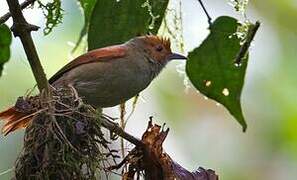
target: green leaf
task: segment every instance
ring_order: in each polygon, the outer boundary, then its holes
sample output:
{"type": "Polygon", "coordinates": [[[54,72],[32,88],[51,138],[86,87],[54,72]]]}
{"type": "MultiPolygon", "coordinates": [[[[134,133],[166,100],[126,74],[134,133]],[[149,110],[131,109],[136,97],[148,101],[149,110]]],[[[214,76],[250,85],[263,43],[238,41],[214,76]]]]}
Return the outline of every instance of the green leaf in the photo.
{"type": "Polygon", "coordinates": [[[110,45],[122,43],[136,36],[140,35],[144,35],[150,32],[151,33],[156,34],[157,33],[162,21],[168,4],[168,0],[98,0],[93,10],[90,22],[88,34],[88,46],[89,50],[110,45]]]}
{"type": "Polygon", "coordinates": [[[234,33],[236,32],[238,25],[237,20],[231,17],[223,16],[215,20],[210,29],[210,33],[208,36],[200,46],[189,53],[186,68],[187,75],[193,84],[201,93],[225,106],[241,125],[244,132],[247,127],[242,111],[240,102],[241,92],[243,87],[245,74],[248,61],[248,54],[243,58],[240,66],[237,66],[233,63],[240,50],[240,41],[234,33]]]}
{"type": "Polygon", "coordinates": [[[10,57],[10,46],[12,38],[10,29],[4,24],[1,24],[0,27],[0,76],[1,76],[4,64],[4,63],[8,61],[10,57]]]}
{"type": "Polygon", "coordinates": [[[81,42],[83,37],[87,34],[89,25],[92,12],[97,1],[98,0],[79,0],[80,5],[82,9],[84,16],[84,25],[80,33],[79,39],[78,39],[76,44],[73,50],[74,52],[78,46],[81,42]]]}

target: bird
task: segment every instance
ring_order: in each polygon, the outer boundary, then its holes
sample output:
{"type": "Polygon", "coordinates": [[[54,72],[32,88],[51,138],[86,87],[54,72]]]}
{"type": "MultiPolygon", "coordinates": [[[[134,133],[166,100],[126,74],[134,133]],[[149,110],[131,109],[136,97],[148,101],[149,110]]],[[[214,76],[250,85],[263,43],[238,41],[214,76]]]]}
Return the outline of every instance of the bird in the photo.
{"type": "MultiPolygon", "coordinates": [[[[75,89],[78,95],[84,103],[88,104],[96,108],[101,108],[112,107],[123,103],[138,94],[148,86],[159,74],[171,60],[185,60],[187,57],[171,51],[171,45],[169,39],[154,35],[148,35],[144,36],[137,36],[122,44],[114,45],[92,50],[76,58],[68,63],[49,79],[49,83],[53,88],[66,87],[71,87],[75,89]]],[[[2,133],[6,135],[15,130],[26,127],[32,118],[32,113],[26,113],[18,111],[16,107],[11,107],[0,113],[0,119],[7,121],[2,128],[2,133]]]]}

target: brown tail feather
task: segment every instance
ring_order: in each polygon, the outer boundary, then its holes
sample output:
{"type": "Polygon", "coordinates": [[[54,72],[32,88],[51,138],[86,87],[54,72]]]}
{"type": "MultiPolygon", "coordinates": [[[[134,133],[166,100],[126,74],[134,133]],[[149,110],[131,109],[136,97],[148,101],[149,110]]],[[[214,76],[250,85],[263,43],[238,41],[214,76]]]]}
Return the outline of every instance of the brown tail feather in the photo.
{"type": "Polygon", "coordinates": [[[0,120],[5,120],[6,122],[2,129],[2,133],[5,135],[9,134],[9,133],[21,128],[25,128],[31,120],[33,116],[34,115],[30,113],[26,113],[17,111],[15,107],[12,107],[2,112],[0,112],[0,120]]]}

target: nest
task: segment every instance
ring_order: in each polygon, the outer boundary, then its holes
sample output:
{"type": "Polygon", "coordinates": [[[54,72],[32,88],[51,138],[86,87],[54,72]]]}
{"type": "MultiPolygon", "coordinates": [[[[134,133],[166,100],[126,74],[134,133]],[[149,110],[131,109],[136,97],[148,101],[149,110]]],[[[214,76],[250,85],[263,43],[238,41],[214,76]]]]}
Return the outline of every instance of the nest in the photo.
{"type": "Polygon", "coordinates": [[[109,162],[108,157],[116,158],[115,151],[109,148],[109,142],[105,139],[101,129],[100,112],[95,111],[92,107],[83,104],[74,91],[70,89],[58,89],[53,92],[53,102],[45,102],[41,96],[21,98],[17,101],[18,107],[22,107],[28,111],[38,111],[32,121],[25,130],[24,145],[22,151],[16,162],[15,169],[15,177],[12,179],[72,179],[76,180],[92,179],[96,179],[97,174],[101,169],[105,172],[109,162]],[[46,103],[51,103],[52,109],[44,108],[46,103]]]}

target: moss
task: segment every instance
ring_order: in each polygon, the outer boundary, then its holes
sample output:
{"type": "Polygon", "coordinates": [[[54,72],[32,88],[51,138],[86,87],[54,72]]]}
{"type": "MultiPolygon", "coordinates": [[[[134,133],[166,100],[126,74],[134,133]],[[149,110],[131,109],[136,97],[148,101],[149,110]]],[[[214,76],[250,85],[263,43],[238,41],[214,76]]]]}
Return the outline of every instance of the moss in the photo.
{"type": "MultiPolygon", "coordinates": [[[[82,105],[81,101],[75,97],[74,93],[69,90],[61,89],[54,92],[54,103],[53,101],[54,112],[52,113],[47,110],[43,111],[35,116],[33,120],[26,129],[24,140],[24,146],[22,152],[16,162],[14,179],[74,179],[95,179],[95,174],[98,170],[104,170],[104,161],[108,161],[105,155],[106,151],[116,152],[109,150],[107,139],[106,141],[101,130],[100,118],[96,112],[92,107],[86,105],[82,105]]],[[[28,102],[34,104],[39,103],[41,108],[44,102],[38,98],[26,98],[29,99],[34,99],[34,102],[28,102]]]]}

